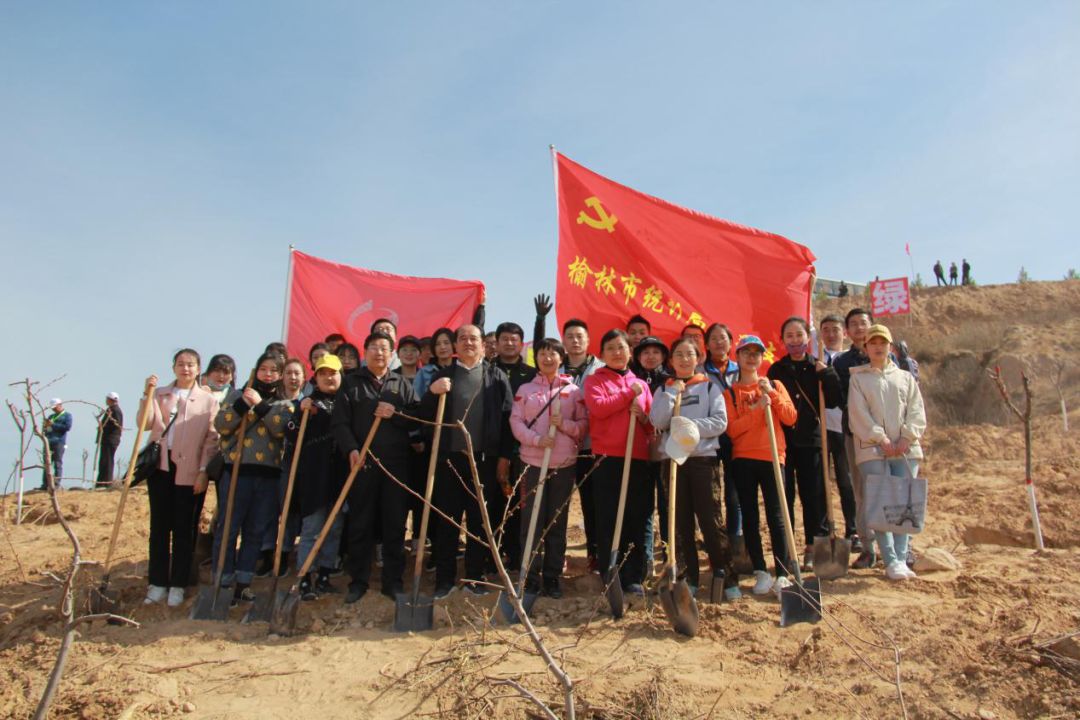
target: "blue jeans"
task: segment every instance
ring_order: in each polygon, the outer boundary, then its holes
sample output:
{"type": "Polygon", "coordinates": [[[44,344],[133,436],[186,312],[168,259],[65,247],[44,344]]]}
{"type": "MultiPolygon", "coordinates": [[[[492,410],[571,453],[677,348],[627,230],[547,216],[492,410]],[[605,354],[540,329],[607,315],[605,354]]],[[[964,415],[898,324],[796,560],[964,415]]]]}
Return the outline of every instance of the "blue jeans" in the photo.
{"type": "MultiPolygon", "coordinates": [[[[296,565],[298,569],[302,567],[314,546],[315,542],[325,523],[329,508],[325,507],[304,517],[301,522],[300,539],[297,549],[296,565]]],[[[325,568],[333,568],[336,564],[344,521],[344,514],[339,512],[335,518],[313,566],[318,569],[325,568]]]]}
{"type": "MultiPolygon", "coordinates": [[[[245,474],[242,469],[238,477],[222,579],[223,586],[231,585],[234,580],[242,584],[251,584],[263,540],[269,526],[273,525],[277,510],[277,479],[245,474]],[[238,535],[241,539],[238,552],[236,546],[238,535]]],[[[231,470],[227,466],[217,484],[217,497],[220,509],[215,527],[213,557],[216,564],[223,534],[224,520],[229,486],[231,482],[231,470]]]]}
{"type": "MultiPolygon", "coordinates": [[[[910,464],[910,476],[917,476],[918,470],[918,461],[901,458],[884,458],[859,463],[859,469],[863,479],[869,475],[890,475],[896,477],[908,477],[910,464]]],[[[891,563],[898,561],[902,562],[906,559],[909,540],[908,533],[880,532],[875,530],[873,533],[881,554],[884,565],[888,567],[891,563]]]]}

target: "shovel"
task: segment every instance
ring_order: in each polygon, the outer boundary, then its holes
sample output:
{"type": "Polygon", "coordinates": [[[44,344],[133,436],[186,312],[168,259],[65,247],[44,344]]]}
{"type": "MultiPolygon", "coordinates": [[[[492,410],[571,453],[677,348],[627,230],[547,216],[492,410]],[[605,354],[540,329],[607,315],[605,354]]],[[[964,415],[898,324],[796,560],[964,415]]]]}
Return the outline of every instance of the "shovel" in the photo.
{"type": "Polygon", "coordinates": [[[150,415],[151,405],[154,401],[152,392],[147,398],[139,418],[137,431],[114,521],[104,567],[104,572],[101,584],[95,589],[90,589],[88,606],[90,614],[116,614],[118,599],[116,594],[109,591],[112,560],[129,491],[132,483],[136,461],[141,445],[141,438],[150,415]]]}
{"type": "Polygon", "coordinates": [[[323,527],[315,543],[297,574],[297,581],[280,603],[275,601],[270,620],[270,633],[281,635],[293,635],[300,603],[299,588],[299,581],[308,574],[320,551],[329,533],[333,523],[344,504],[358,472],[362,468],[372,441],[381,423],[382,417],[375,418],[362,447],[359,460],[349,473],[334,506],[328,514],[323,527]]]}
{"type": "MultiPolygon", "coordinates": [[[[547,447],[544,452],[534,499],[528,531],[520,568],[517,595],[523,610],[526,615],[530,614],[538,596],[536,592],[527,592],[525,589],[528,571],[533,555],[532,548],[546,481],[552,451],[552,447],[547,447]]],[[[498,605],[503,616],[508,623],[513,624],[521,622],[505,592],[500,592],[498,605]]],[[[547,437],[554,439],[557,429],[554,420],[548,430],[547,437]]],[[[557,409],[553,407],[553,413],[558,413],[557,409]]]]}
{"type": "Polygon", "coordinates": [[[427,537],[431,504],[447,393],[439,396],[435,421],[435,431],[433,437],[418,538],[414,543],[415,557],[412,589],[410,593],[397,593],[395,597],[395,615],[393,628],[395,632],[425,631],[433,628],[433,598],[420,595],[420,587],[423,570],[424,549],[427,537]]]}
{"type": "Polygon", "coordinates": [[[295,478],[310,411],[305,410],[302,414],[298,435],[294,450],[281,513],[279,519],[273,565],[271,586],[269,592],[257,594],[255,602],[243,619],[242,623],[261,622],[269,622],[274,607],[284,601],[284,592],[277,590],[279,577],[281,553],[284,542],[284,538],[295,478]]]}
{"type": "Polygon", "coordinates": [[[826,580],[836,579],[847,575],[850,557],[850,540],[837,537],[830,479],[827,431],[825,417],[825,401],[822,383],[819,380],[819,408],[823,474],[825,489],[825,500],[829,534],[825,537],[815,537],[813,546],[814,569],[816,577],[826,580]]]}
{"type": "Polygon", "coordinates": [[[628,428],[620,490],[614,534],[607,570],[604,575],[604,579],[606,586],[605,591],[614,619],[620,619],[624,613],[624,601],[621,581],[618,574],[617,563],[631,466],[633,441],[636,423],[636,419],[631,412],[628,428]]]}
{"type": "MultiPolygon", "coordinates": [[[[675,631],[689,637],[694,637],[698,626],[699,614],[695,599],[684,579],[678,579],[676,572],[676,495],[678,463],[672,458],[670,468],[670,482],[668,490],[668,501],[667,516],[669,545],[667,555],[668,562],[658,586],[659,599],[664,610],[675,631]]],[[[681,411],[682,392],[675,397],[673,417],[679,416],[681,411]]]]}
{"type": "Polygon", "coordinates": [[[771,405],[765,404],[765,413],[771,449],[775,483],[781,508],[780,514],[783,522],[790,563],[795,577],[794,585],[782,589],[780,594],[781,606],[781,628],[800,622],[816,623],[821,619],[820,610],[820,587],[817,577],[804,582],[800,571],[791,520],[787,510],[787,502],[783,476],[780,465],[771,405]]]}
{"type": "Polygon", "coordinates": [[[218,531],[221,535],[213,586],[201,587],[190,614],[190,619],[197,620],[205,619],[223,621],[227,619],[231,602],[232,588],[221,588],[226,555],[229,548],[231,537],[231,523],[234,506],[234,500],[243,450],[243,444],[248,424],[248,413],[242,419],[236,435],[236,457],[233,462],[222,527],[218,531]]]}

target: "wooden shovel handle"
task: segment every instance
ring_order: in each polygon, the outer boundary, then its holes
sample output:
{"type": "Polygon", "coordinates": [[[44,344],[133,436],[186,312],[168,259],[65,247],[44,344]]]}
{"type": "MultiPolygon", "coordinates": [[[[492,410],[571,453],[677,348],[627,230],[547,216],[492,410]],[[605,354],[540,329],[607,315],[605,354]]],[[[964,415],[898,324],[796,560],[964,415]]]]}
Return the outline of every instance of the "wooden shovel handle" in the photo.
{"type": "Polygon", "coordinates": [[[104,577],[107,581],[109,576],[117,539],[127,499],[132,482],[137,458],[140,450],[141,440],[145,426],[149,418],[154,400],[154,392],[148,394],[138,421],[138,425],[135,439],[125,477],[124,485],[119,501],[110,538],[106,559],[104,565],[104,577]]]}
{"type": "Polygon", "coordinates": [[[783,476],[779,460],[778,449],[773,421],[773,416],[770,405],[766,404],[764,408],[771,450],[774,475],[778,496],[781,506],[781,513],[785,534],[785,539],[790,557],[788,561],[798,584],[802,587],[802,579],[794,537],[794,533],[788,511],[788,506],[783,476]]]}
{"type": "Polygon", "coordinates": [[[294,486],[294,482],[310,412],[305,409],[302,414],[298,435],[292,459],[284,498],[278,525],[273,566],[273,577],[277,578],[280,568],[280,558],[283,545],[286,526],[294,486]]]}
{"type": "Polygon", "coordinates": [[[327,517],[322,529],[298,574],[299,579],[305,576],[309,571],[323,545],[332,525],[345,501],[357,474],[363,465],[374,437],[382,421],[382,417],[376,417],[366,437],[360,452],[359,462],[352,468],[334,505],[327,517]]]}
{"type": "Polygon", "coordinates": [[[421,521],[415,554],[414,575],[414,600],[419,591],[419,580],[422,576],[424,549],[428,531],[431,504],[438,458],[447,393],[443,393],[439,397],[436,413],[434,431],[427,475],[421,521]]]}
{"type": "MultiPolygon", "coordinates": [[[[612,546],[612,552],[617,553],[620,543],[628,486],[629,476],[631,467],[633,443],[637,421],[632,411],[631,405],[624,458],[618,506],[612,546]]],[[[636,398],[631,402],[636,402],[636,398]]]]}
{"type": "Polygon", "coordinates": [[[821,455],[827,520],[829,525],[829,537],[835,540],[836,534],[831,485],[830,481],[828,439],[826,423],[826,413],[825,400],[822,381],[818,379],[819,401],[819,421],[821,441],[821,455]]]}
{"type": "MultiPolygon", "coordinates": [[[[242,460],[243,446],[248,424],[248,413],[244,413],[236,434],[236,457],[232,464],[224,518],[222,528],[223,535],[220,540],[214,584],[215,592],[220,588],[224,570],[225,557],[231,538],[231,522],[234,505],[234,500],[240,465],[242,460]]],[[[250,388],[255,378],[255,370],[252,370],[245,388],[250,388]]]]}
{"type": "MultiPolygon", "coordinates": [[[[668,515],[667,519],[668,527],[668,564],[673,575],[676,569],[675,547],[676,509],[676,495],[677,473],[678,464],[672,459],[670,463],[670,477],[668,491],[668,515]]],[[[672,417],[680,417],[683,392],[676,394],[672,417]]]]}

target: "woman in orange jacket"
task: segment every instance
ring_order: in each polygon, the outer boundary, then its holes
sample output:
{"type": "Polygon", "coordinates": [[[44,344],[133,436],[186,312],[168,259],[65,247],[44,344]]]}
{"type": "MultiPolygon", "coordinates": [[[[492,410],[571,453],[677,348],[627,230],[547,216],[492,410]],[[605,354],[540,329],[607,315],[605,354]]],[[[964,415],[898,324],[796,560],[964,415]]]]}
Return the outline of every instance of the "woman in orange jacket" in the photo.
{"type": "Polygon", "coordinates": [[[757,336],[743,336],[736,345],[736,356],[739,367],[738,375],[725,395],[728,420],[727,432],[733,444],[731,466],[742,512],[743,528],[746,547],[754,568],[755,583],[752,592],[762,596],[774,588],[777,592],[790,585],[786,569],[792,566],[786,546],[781,506],[772,467],[772,456],[765,411],[766,404],[771,406],[778,453],[782,459],[786,449],[781,425],[793,426],[797,417],[796,410],[784,386],[758,374],[766,348],[757,336]],[[762,548],[758,507],[758,487],[764,500],[773,553],[776,582],[767,571],[762,548]]]}

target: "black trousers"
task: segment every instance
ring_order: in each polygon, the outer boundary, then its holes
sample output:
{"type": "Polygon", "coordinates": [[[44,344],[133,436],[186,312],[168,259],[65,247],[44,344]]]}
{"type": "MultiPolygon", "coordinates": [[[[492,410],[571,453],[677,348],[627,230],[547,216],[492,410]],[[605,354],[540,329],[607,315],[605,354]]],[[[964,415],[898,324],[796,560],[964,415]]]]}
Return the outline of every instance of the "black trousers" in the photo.
{"type": "Polygon", "coordinates": [[[771,461],[737,458],[730,462],[738,493],[746,548],[755,571],[766,571],[761,539],[758,494],[759,487],[764,501],[766,519],[770,533],[776,575],[780,577],[788,575],[786,568],[790,567],[783,524],[782,509],[777,490],[771,461]]]}
{"type": "Polygon", "coordinates": [[[96,484],[99,486],[110,486],[113,480],[115,463],[115,454],[118,447],[118,443],[102,442],[99,447],[99,454],[96,484]]]}
{"type": "MultiPolygon", "coordinates": [[[[408,476],[407,483],[409,487],[422,497],[426,491],[427,474],[430,457],[430,449],[418,453],[410,447],[408,454],[408,476]]],[[[419,534],[424,502],[421,499],[410,495],[408,499],[408,513],[411,517],[411,539],[416,540],[419,534]]]]}
{"type": "MultiPolygon", "coordinates": [[[[478,500],[485,502],[493,528],[498,526],[507,501],[496,479],[497,458],[480,455],[476,460],[484,497],[476,498],[467,455],[463,452],[440,453],[437,468],[433,504],[449,517],[458,520],[464,515],[466,527],[470,534],[485,541],[481,542],[471,537],[467,538],[465,556],[465,577],[470,580],[482,580],[486,570],[494,565],[487,545],[478,500]]],[[[454,584],[457,576],[456,557],[460,530],[441,516],[432,514],[434,536],[432,552],[436,570],[436,588],[454,584]]],[[[497,543],[500,535],[496,532],[497,543]]]]}
{"type": "MultiPolygon", "coordinates": [[[[616,566],[621,562],[620,579],[623,587],[642,582],[646,574],[645,539],[645,524],[654,507],[654,488],[648,472],[647,461],[634,459],[631,463],[625,509],[618,550],[615,560],[616,566]]],[[[591,476],[593,483],[597,558],[601,569],[606,571],[610,563],[620,493],[622,470],[624,461],[622,456],[598,456],[599,464],[591,476]]]]}
{"type": "MultiPolygon", "coordinates": [[[[61,485],[63,465],[63,457],[66,446],[64,443],[55,444],[49,443],[49,449],[52,463],[53,477],[55,487],[59,488],[61,485]]],[[[41,489],[48,490],[48,485],[47,481],[48,477],[47,469],[43,469],[42,482],[41,489]]]]}
{"type": "Polygon", "coordinates": [[[591,454],[580,454],[575,464],[576,482],[583,518],[584,529],[586,538],[586,556],[592,558],[597,558],[597,543],[595,523],[595,505],[593,493],[594,485],[590,473],[596,461],[596,457],[591,454]]]}
{"type": "Polygon", "coordinates": [[[829,454],[832,458],[834,477],[840,498],[845,527],[845,537],[849,538],[856,533],[856,503],[850,471],[847,459],[844,438],[842,433],[829,431],[827,437],[829,454]]]}
{"type": "MultiPolygon", "coordinates": [[[[377,537],[376,533],[381,532],[383,548],[382,587],[384,592],[401,589],[405,563],[404,548],[405,522],[409,507],[409,494],[374,462],[368,462],[358,473],[348,494],[349,518],[346,534],[348,548],[346,568],[353,584],[366,590],[369,586],[373,552],[377,537]]],[[[381,459],[387,471],[404,482],[407,475],[408,465],[407,458],[396,461],[381,459]]]]}
{"type": "Polygon", "coordinates": [[[812,447],[795,447],[789,446],[786,451],[785,464],[785,491],[789,515],[794,529],[795,519],[794,511],[796,490],[803,509],[804,540],[807,547],[812,547],[814,536],[824,536],[828,534],[828,526],[825,512],[823,479],[821,462],[822,456],[820,448],[812,447]]]}
{"type": "MultiPolygon", "coordinates": [[[[705,549],[714,573],[722,570],[725,574],[725,585],[731,585],[737,580],[729,539],[718,521],[718,508],[713,489],[719,474],[718,464],[714,456],[706,457],[691,457],[678,469],[676,477],[676,547],[679,564],[685,569],[687,582],[695,586],[700,586],[700,573],[695,530],[695,516],[703,538],[705,549]]],[[[662,526],[666,531],[667,519],[667,507],[661,513],[662,526]]],[[[670,462],[667,462],[668,469],[664,484],[670,489],[670,462]]]]}
{"type": "Polygon", "coordinates": [[[192,562],[193,538],[191,531],[192,519],[196,497],[191,486],[179,486],[175,484],[176,465],[170,461],[169,471],[165,472],[159,470],[153,473],[147,481],[150,509],[149,561],[149,584],[162,587],[184,587],[188,586],[192,562]]]}
{"type": "MultiPolygon", "coordinates": [[[[542,575],[544,580],[556,580],[561,576],[566,550],[566,538],[569,509],[569,501],[574,485],[575,466],[570,466],[549,470],[539,508],[531,551],[536,553],[528,570],[529,581],[538,581],[542,575]]],[[[521,500],[521,548],[525,551],[528,531],[539,481],[540,468],[525,464],[520,490],[521,500]]]]}

